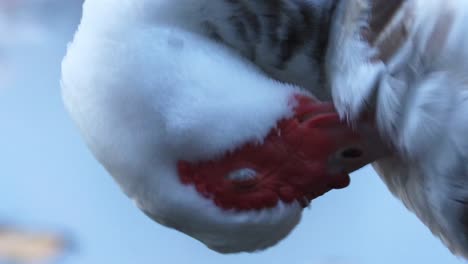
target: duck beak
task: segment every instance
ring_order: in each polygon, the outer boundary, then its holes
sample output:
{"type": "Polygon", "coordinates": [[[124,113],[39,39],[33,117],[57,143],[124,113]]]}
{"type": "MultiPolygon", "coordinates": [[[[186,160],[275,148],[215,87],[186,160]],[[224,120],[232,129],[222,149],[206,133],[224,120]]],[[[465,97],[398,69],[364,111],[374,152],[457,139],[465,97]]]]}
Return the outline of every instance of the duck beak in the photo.
{"type": "Polygon", "coordinates": [[[301,95],[293,97],[297,103],[295,110],[296,118],[301,124],[293,129],[291,137],[295,138],[301,141],[298,152],[307,153],[307,158],[314,159],[327,160],[328,174],[333,175],[342,173],[349,174],[377,160],[390,154],[390,150],[381,138],[371,118],[364,119],[359,123],[353,126],[349,125],[346,121],[341,120],[334,107],[332,102],[320,102],[312,98],[301,95]]]}

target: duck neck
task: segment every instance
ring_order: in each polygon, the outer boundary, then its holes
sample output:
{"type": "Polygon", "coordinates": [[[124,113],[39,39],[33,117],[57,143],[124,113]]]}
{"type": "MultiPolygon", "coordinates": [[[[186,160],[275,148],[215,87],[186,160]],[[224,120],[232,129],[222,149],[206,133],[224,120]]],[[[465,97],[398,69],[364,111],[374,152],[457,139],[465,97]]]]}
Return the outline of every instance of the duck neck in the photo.
{"type": "Polygon", "coordinates": [[[295,84],[311,91],[320,99],[325,100],[330,99],[329,92],[324,87],[324,64],[334,9],[339,0],[264,0],[260,1],[242,0],[136,0],[86,0],[84,7],[85,14],[83,18],[89,16],[94,28],[101,25],[95,21],[105,21],[109,28],[120,28],[125,27],[133,21],[151,26],[169,26],[200,34],[219,42],[232,48],[266,72],[271,77],[280,81],[295,84]]]}
{"type": "Polygon", "coordinates": [[[232,48],[266,72],[269,76],[280,81],[297,85],[311,91],[321,100],[329,100],[330,96],[326,86],[324,63],[331,27],[331,23],[338,0],[305,0],[301,1],[285,0],[256,1],[244,0],[219,0],[217,1],[198,1],[198,6],[181,20],[194,31],[200,32],[205,35],[232,48]],[[198,16],[192,15],[198,12],[198,16]]]}
{"type": "Polygon", "coordinates": [[[225,0],[220,0],[204,9],[208,13],[200,17],[199,27],[212,38],[220,41],[234,48],[239,51],[250,60],[261,66],[265,64],[280,69],[286,68],[287,64],[303,53],[318,64],[322,64],[328,43],[328,39],[331,21],[337,0],[327,1],[318,0],[306,1],[279,0],[275,1],[225,0]]]}
{"type": "Polygon", "coordinates": [[[267,49],[269,53],[277,57],[277,64],[284,64],[294,56],[296,52],[302,51],[307,47],[310,56],[319,58],[323,55],[323,51],[327,45],[331,19],[336,5],[339,0],[275,0],[261,1],[239,0],[162,0],[158,1],[150,0],[86,0],[84,6],[84,15],[107,19],[119,19],[128,21],[133,18],[141,22],[146,22],[152,25],[163,24],[175,26],[206,35],[222,42],[240,51],[250,59],[255,61],[256,56],[262,55],[261,49],[267,49]]]}

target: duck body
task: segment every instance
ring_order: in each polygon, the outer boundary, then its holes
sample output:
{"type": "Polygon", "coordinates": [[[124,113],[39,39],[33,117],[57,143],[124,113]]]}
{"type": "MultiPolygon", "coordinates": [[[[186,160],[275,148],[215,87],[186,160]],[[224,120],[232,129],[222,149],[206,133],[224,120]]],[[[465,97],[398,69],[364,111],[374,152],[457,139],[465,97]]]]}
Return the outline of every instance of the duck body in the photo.
{"type": "MultiPolygon", "coordinates": [[[[62,63],[62,92],[65,105],[93,154],[116,180],[128,196],[135,201],[138,207],[157,222],[185,233],[201,241],[209,247],[223,253],[260,250],[275,244],[289,233],[299,221],[304,206],[292,196],[290,190],[274,184],[279,196],[261,210],[245,210],[220,208],[196,187],[182,184],[177,164],[181,160],[193,163],[215,160],[247,143],[262,144],[267,136],[280,120],[293,116],[295,103],[291,104],[291,97],[307,93],[293,84],[287,84],[271,78],[245,57],[251,48],[242,48],[245,43],[227,42],[232,28],[227,24],[225,29],[218,20],[230,20],[232,10],[231,1],[197,1],[193,0],[163,1],[142,0],[137,1],[87,0],[84,5],[82,21],[62,63]],[[205,18],[212,16],[209,24],[205,18]]],[[[283,72],[301,73],[302,58],[284,66],[283,72]]],[[[259,40],[258,54],[268,52],[268,45],[259,40]]],[[[316,82],[318,74],[310,74],[304,79],[311,85],[316,82]]],[[[251,177],[242,170],[232,180],[251,177]]],[[[248,196],[254,204],[265,199],[257,199],[254,192],[248,196]]],[[[345,176],[337,186],[347,185],[345,176]]],[[[242,187],[239,196],[246,195],[242,187]]],[[[268,190],[261,195],[272,195],[268,190]]],[[[267,59],[268,55],[256,57],[267,59]]]]}
{"type": "Polygon", "coordinates": [[[393,154],[376,155],[374,166],[391,191],[431,229],[454,253],[467,257],[466,190],[468,148],[465,139],[468,134],[468,112],[465,79],[467,38],[463,28],[467,18],[467,4],[460,0],[440,1],[413,0],[388,2],[375,0],[329,1],[314,0],[306,1],[221,1],[197,0],[159,1],[141,0],[135,1],[87,0],[84,5],[82,22],[63,62],[62,92],[66,106],[94,155],[117,181],[127,195],[154,220],[192,236],[219,252],[255,251],[272,246],[287,235],[299,221],[302,209],[301,203],[278,202],[276,206],[261,210],[227,210],[217,207],[195,187],[181,184],[177,169],[177,161],[200,162],[214,160],[248,142],[262,143],[280,120],[294,116],[294,106],[289,103],[291,96],[312,92],[319,100],[333,100],[339,114],[354,127],[360,127],[364,116],[374,117],[377,131],[387,144],[374,144],[379,148],[391,148],[393,154]]]}

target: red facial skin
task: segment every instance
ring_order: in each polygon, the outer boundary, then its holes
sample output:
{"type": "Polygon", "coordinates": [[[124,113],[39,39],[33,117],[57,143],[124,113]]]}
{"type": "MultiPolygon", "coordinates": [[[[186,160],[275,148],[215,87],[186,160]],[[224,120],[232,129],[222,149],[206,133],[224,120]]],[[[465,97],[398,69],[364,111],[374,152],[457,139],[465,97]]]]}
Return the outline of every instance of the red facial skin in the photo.
{"type": "Polygon", "coordinates": [[[332,104],[319,102],[312,98],[304,95],[295,95],[291,101],[294,106],[294,116],[280,121],[276,128],[272,129],[263,143],[247,143],[235,151],[217,160],[194,163],[183,161],[178,161],[178,171],[182,184],[194,185],[197,191],[205,197],[213,200],[217,206],[224,209],[251,210],[275,207],[280,200],[286,203],[297,201],[304,207],[308,205],[309,201],[333,189],[340,189],[348,186],[350,182],[349,173],[371,161],[356,162],[356,167],[343,169],[336,166],[336,162],[331,162],[345,147],[359,144],[360,136],[341,121],[332,104]],[[246,168],[255,171],[255,176],[238,179],[227,176],[234,171],[246,168]]]}

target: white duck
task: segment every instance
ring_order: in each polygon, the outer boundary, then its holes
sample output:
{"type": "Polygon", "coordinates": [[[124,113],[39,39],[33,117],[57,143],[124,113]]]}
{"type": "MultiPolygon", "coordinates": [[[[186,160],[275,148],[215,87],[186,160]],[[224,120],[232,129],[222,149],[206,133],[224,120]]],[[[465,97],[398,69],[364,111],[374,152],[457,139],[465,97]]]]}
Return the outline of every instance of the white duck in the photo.
{"type": "MultiPolygon", "coordinates": [[[[217,41],[225,38],[236,40],[236,32],[242,28],[249,31],[239,33],[246,37],[255,37],[247,26],[240,26],[242,15],[237,22],[235,15],[244,4],[236,5],[235,1],[201,0],[156,1],[152,0],[87,0],[84,5],[82,21],[63,62],[62,92],[65,104],[93,153],[139,207],[155,221],[183,232],[201,241],[214,250],[221,252],[255,251],[271,246],[286,236],[298,224],[303,208],[314,198],[331,189],[344,187],[350,182],[347,173],[366,164],[371,152],[361,158],[353,159],[360,138],[341,123],[331,104],[320,104],[295,86],[273,80],[228,45],[217,41]],[[341,162],[341,154],[351,159],[347,164],[341,162]]],[[[319,87],[317,67],[305,54],[292,66],[283,65],[276,76],[319,87]],[[300,68],[306,61],[311,66],[300,68]]],[[[267,67],[282,60],[271,55],[271,41],[266,38],[260,41],[258,49],[259,64],[267,67]]],[[[241,40],[236,47],[245,55],[251,51],[251,43],[241,40]]],[[[272,5],[271,15],[282,16],[284,9],[272,5]]],[[[259,27],[266,29],[277,22],[273,16],[259,27]]],[[[270,8],[270,1],[258,4],[257,8],[270,8]]],[[[307,5],[310,12],[319,7],[307,5]]],[[[272,72],[279,67],[270,67],[272,72]]]]}
{"type": "MultiPolygon", "coordinates": [[[[378,45],[374,48],[370,43],[386,43],[383,36],[395,36],[379,29],[398,28],[399,21],[412,21],[413,30],[435,26],[422,18],[446,9],[432,9],[436,4],[422,6],[423,1],[400,1],[387,5],[378,1],[297,1],[189,0],[134,1],[88,0],[84,6],[82,23],[63,63],[63,94],[66,105],[94,154],[141,209],[161,224],[175,228],[200,240],[212,249],[222,252],[254,251],[273,245],[287,235],[300,219],[302,208],[309,200],[333,188],[345,187],[348,172],[387,153],[371,131],[364,143],[339,122],[329,106],[297,95],[301,93],[297,87],[275,81],[271,78],[296,85],[311,91],[321,100],[333,99],[341,115],[363,128],[361,116],[364,111],[376,113],[378,129],[399,153],[381,160],[377,164],[390,188],[458,253],[464,254],[462,236],[454,233],[464,227],[454,223],[463,207],[440,207],[445,195],[452,194],[447,183],[451,178],[442,173],[459,167],[460,163],[435,155],[443,153],[465,157],[447,143],[453,137],[427,129],[421,123],[427,114],[409,107],[433,99],[442,100],[433,109],[455,107],[446,103],[451,97],[444,94],[437,98],[418,95],[415,88],[409,98],[391,92],[389,84],[408,85],[423,78],[427,72],[420,71],[419,65],[405,64],[404,45],[378,45]],[[314,165],[310,168],[298,163],[284,171],[275,171],[274,194],[266,193],[264,167],[279,163],[287,155],[271,157],[271,145],[283,144],[294,137],[306,141],[300,149],[314,165]],[[365,156],[347,161],[337,156],[326,166],[331,154],[355,153],[344,150],[359,146],[365,156]],[[305,116],[306,132],[290,133],[285,124],[294,124],[305,116]],[[445,141],[440,144],[440,152],[433,155],[425,149],[427,142],[445,141]],[[403,81],[386,73],[402,65],[407,67],[400,70],[403,81]],[[361,36],[368,22],[375,26],[368,36],[369,43],[361,36]],[[279,132],[288,132],[284,141],[271,130],[277,126],[279,132]],[[404,109],[396,107],[403,101],[408,107],[404,109]],[[393,17],[391,27],[382,27],[393,17]],[[416,126],[400,126],[401,121],[416,126]],[[441,186],[428,181],[434,178],[441,186]],[[379,79],[381,86],[374,86],[379,79]]],[[[430,83],[420,82],[424,86],[435,87],[434,81],[453,83],[456,79],[430,76],[430,83]]],[[[436,112],[442,116],[463,119],[462,110],[436,112]]],[[[463,125],[452,123],[452,134],[463,135],[463,125]]],[[[420,52],[425,39],[412,39],[420,52]]],[[[461,95],[453,96],[462,103],[461,95]]]]}

